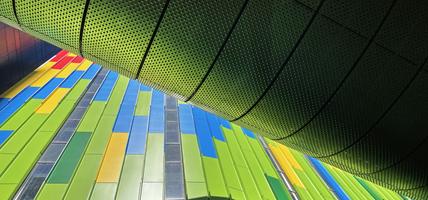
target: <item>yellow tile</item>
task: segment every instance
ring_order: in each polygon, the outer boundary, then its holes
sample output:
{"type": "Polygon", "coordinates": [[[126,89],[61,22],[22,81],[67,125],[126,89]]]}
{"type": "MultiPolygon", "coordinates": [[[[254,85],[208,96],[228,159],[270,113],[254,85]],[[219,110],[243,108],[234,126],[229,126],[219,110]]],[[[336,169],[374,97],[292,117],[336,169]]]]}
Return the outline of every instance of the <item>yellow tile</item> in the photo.
{"type": "Polygon", "coordinates": [[[293,155],[290,151],[291,151],[290,149],[283,145],[279,145],[279,147],[281,150],[283,154],[293,167],[295,169],[299,170],[303,170],[301,166],[295,159],[293,155]]]}
{"type": "Polygon", "coordinates": [[[25,88],[36,81],[37,80],[52,67],[55,63],[56,62],[47,62],[28,75],[26,77],[22,79],[16,84],[1,95],[1,97],[6,98],[12,98],[14,97],[25,88]]]}
{"type": "Polygon", "coordinates": [[[271,145],[269,145],[270,150],[271,148],[272,153],[280,166],[286,175],[287,177],[294,186],[297,186],[303,188],[305,187],[297,175],[292,168],[291,164],[289,162],[286,158],[282,153],[279,147],[275,147],[271,145]]]}
{"type": "Polygon", "coordinates": [[[77,55],[70,52],[69,52],[67,56],[76,57],[77,55]]]}
{"type": "Polygon", "coordinates": [[[118,182],[120,175],[123,161],[125,154],[126,147],[128,138],[128,133],[113,133],[111,136],[106,152],[104,156],[102,164],[100,169],[98,175],[96,182],[118,182]]]}
{"type": "Polygon", "coordinates": [[[51,113],[58,105],[61,101],[66,95],[70,89],[68,88],[57,88],[42,104],[36,111],[36,113],[51,113]]]}
{"type": "Polygon", "coordinates": [[[92,64],[92,62],[88,60],[84,59],[84,61],[82,63],[77,69],[78,70],[86,71],[92,64]]]}
{"type": "Polygon", "coordinates": [[[67,78],[72,72],[76,70],[76,69],[79,65],[81,63],[70,63],[66,65],[62,70],[56,77],[59,78],[67,78]]]}
{"type": "Polygon", "coordinates": [[[60,70],[52,69],[49,70],[41,76],[38,80],[31,84],[33,85],[30,86],[37,87],[41,87],[43,86],[53,78],[60,72],[60,70]]]}

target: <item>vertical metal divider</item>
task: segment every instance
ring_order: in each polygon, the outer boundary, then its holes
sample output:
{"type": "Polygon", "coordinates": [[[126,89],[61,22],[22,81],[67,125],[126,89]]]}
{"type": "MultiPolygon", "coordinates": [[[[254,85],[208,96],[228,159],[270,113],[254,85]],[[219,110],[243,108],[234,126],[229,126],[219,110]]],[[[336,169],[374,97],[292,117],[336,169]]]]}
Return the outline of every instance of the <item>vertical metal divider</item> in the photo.
{"type": "Polygon", "coordinates": [[[166,95],[165,96],[165,127],[166,127],[164,143],[165,159],[165,179],[164,183],[165,185],[164,189],[165,199],[171,200],[174,199],[186,199],[184,183],[184,170],[182,154],[181,141],[179,125],[178,108],[178,103],[176,98],[166,95]]]}
{"type": "Polygon", "coordinates": [[[105,78],[108,70],[104,69],[101,69],[89,84],[79,99],[77,104],[52,141],[45,150],[15,195],[14,200],[25,199],[34,199],[42,185],[48,177],[55,164],[58,160],[66,147],[71,138],[74,134],[80,121],[87,109],[96,92],[105,78]]]}
{"type": "Polygon", "coordinates": [[[298,200],[300,199],[297,193],[288,179],[285,173],[281,168],[272,154],[266,142],[262,136],[258,136],[258,138],[266,152],[271,161],[274,165],[282,180],[285,184],[292,197],[294,200],[298,200]]]}

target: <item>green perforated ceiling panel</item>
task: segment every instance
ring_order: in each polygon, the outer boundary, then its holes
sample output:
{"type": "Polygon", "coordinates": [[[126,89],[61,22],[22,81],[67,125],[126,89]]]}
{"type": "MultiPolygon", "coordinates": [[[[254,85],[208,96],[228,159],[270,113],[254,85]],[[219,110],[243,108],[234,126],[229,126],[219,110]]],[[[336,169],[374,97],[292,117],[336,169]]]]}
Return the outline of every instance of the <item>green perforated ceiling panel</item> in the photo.
{"type": "Polygon", "coordinates": [[[139,67],[162,11],[166,3],[166,0],[146,0],[114,1],[92,0],[90,3],[85,21],[82,42],[83,55],[94,61],[130,77],[135,77],[139,67]]]}
{"type": "Polygon", "coordinates": [[[0,20],[12,26],[16,27],[17,25],[16,17],[15,17],[13,9],[13,2],[9,0],[0,0],[0,20]]]}
{"type": "Polygon", "coordinates": [[[294,46],[297,42],[300,36],[308,24],[313,14],[311,10],[292,0],[273,0],[269,1],[250,1],[243,13],[224,49],[214,64],[210,74],[190,100],[191,101],[209,110],[217,110],[221,111],[222,116],[228,119],[234,119],[244,114],[257,100],[272,81],[274,76],[281,68],[284,61],[290,54],[294,46]],[[221,96],[221,98],[211,98],[211,96],[221,96]]]}
{"type": "Polygon", "coordinates": [[[16,0],[16,12],[20,24],[24,31],[28,32],[33,35],[70,51],[77,53],[79,52],[79,41],[80,27],[85,4],[85,0],[61,1],[54,1],[36,0],[32,1],[24,0],[16,0]]]}
{"type": "Polygon", "coordinates": [[[191,95],[203,78],[214,61],[216,56],[227,37],[229,32],[233,25],[234,21],[239,15],[241,9],[246,1],[242,0],[231,1],[228,3],[222,0],[175,0],[170,3],[146,59],[145,60],[139,78],[142,82],[153,87],[168,91],[168,93],[185,99],[191,95]]]}
{"type": "Polygon", "coordinates": [[[367,0],[357,1],[335,0],[243,0],[226,1],[190,0],[126,0],[122,1],[100,0],[73,1],[57,0],[46,1],[38,0],[0,0],[0,20],[18,27],[36,36],[75,53],[81,53],[87,58],[165,92],[198,105],[271,138],[338,167],[415,198],[427,198],[428,173],[425,169],[428,158],[424,155],[427,139],[428,126],[425,122],[428,116],[427,67],[423,68],[428,59],[428,0],[367,0]]]}

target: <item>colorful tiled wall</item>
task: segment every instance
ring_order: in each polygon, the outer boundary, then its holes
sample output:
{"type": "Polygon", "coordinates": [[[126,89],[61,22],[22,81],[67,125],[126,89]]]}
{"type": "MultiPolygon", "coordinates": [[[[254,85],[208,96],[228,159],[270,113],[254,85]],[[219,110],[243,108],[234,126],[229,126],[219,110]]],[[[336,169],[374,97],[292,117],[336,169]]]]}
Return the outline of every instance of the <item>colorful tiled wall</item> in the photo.
{"type": "Polygon", "coordinates": [[[111,71],[105,70],[98,65],[66,51],[62,51],[1,96],[0,103],[0,199],[35,199],[46,200],[69,199],[73,200],[94,199],[104,200],[113,199],[297,199],[406,199],[400,195],[315,160],[277,143],[260,137],[250,131],[194,106],[185,103],[111,71]]]}

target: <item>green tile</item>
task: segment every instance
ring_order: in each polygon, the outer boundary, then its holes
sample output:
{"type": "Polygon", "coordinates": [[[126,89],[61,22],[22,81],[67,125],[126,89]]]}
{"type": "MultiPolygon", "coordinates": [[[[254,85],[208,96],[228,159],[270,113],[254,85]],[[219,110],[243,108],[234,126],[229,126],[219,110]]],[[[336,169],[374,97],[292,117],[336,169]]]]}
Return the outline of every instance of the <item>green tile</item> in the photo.
{"type": "Polygon", "coordinates": [[[248,198],[261,199],[260,193],[253,178],[253,175],[250,170],[248,166],[245,158],[241,150],[238,142],[234,135],[235,133],[231,130],[224,128],[223,127],[223,132],[226,138],[227,143],[234,162],[235,164],[236,169],[240,178],[242,186],[246,195],[248,198]]]}
{"type": "Polygon", "coordinates": [[[3,130],[16,130],[23,124],[24,124],[27,119],[34,113],[37,108],[41,105],[42,101],[41,99],[31,99],[22,107],[11,117],[2,125],[0,129],[3,130]]]}
{"type": "Polygon", "coordinates": [[[60,158],[60,159],[55,166],[49,177],[47,181],[49,183],[69,183],[70,179],[72,176],[82,156],[82,154],[86,147],[86,145],[90,137],[90,133],[76,133],[72,138],[60,158]]]}
{"type": "Polygon", "coordinates": [[[335,198],[325,183],[310,164],[303,154],[297,152],[291,149],[290,150],[290,151],[295,159],[299,163],[307,177],[309,178],[309,180],[314,186],[321,195],[326,199],[335,199],[335,198]]]}
{"type": "Polygon", "coordinates": [[[18,153],[26,144],[36,132],[37,130],[43,123],[48,117],[48,115],[44,114],[38,114],[36,113],[31,116],[28,121],[15,132],[8,141],[4,144],[0,150],[0,153],[18,153]]]}
{"type": "Polygon", "coordinates": [[[273,165],[265,150],[258,140],[253,138],[247,137],[247,139],[249,143],[252,148],[255,155],[258,159],[260,162],[261,166],[266,174],[270,176],[275,178],[279,178],[279,177],[276,170],[273,165]]]}
{"type": "Polygon", "coordinates": [[[96,183],[92,192],[91,198],[89,199],[94,200],[114,200],[115,198],[117,183],[96,183]]]}
{"type": "Polygon", "coordinates": [[[142,192],[142,198],[140,199],[160,200],[163,200],[163,183],[143,183],[142,192]]]}
{"type": "Polygon", "coordinates": [[[287,192],[283,186],[283,185],[279,179],[270,176],[266,176],[267,179],[275,195],[276,199],[290,200],[292,199],[289,193],[287,192]]]}
{"type": "Polygon", "coordinates": [[[144,160],[144,155],[126,155],[122,171],[120,178],[119,183],[117,194],[117,199],[138,199],[140,191],[142,176],[143,176],[144,160]]]}
{"type": "Polygon", "coordinates": [[[16,191],[16,188],[20,185],[14,184],[0,184],[0,199],[4,200],[11,199],[14,195],[16,191]]]}
{"type": "Polygon", "coordinates": [[[76,101],[81,98],[80,97],[89,84],[91,80],[84,79],[80,79],[77,83],[70,91],[66,97],[65,96],[64,100],[69,101],[76,101]]]}
{"type": "Polygon", "coordinates": [[[154,134],[150,133],[149,132],[147,141],[146,160],[144,168],[144,175],[143,182],[163,182],[164,178],[164,135],[162,134],[154,134]]]}
{"type": "MultiPolygon", "coordinates": [[[[235,168],[235,164],[234,164],[226,143],[218,140],[214,139],[215,146],[218,154],[218,160],[219,158],[221,168],[225,178],[226,185],[233,199],[243,199],[240,197],[244,194],[243,191],[240,180],[235,168]],[[239,195],[237,196],[234,195],[239,195]]],[[[244,197],[245,199],[245,194],[244,197]]]]}
{"type": "Polygon", "coordinates": [[[78,132],[94,132],[96,127],[105,107],[105,102],[95,101],[93,101],[88,108],[88,109],[81,121],[77,129],[78,132]]]}
{"type": "Polygon", "coordinates": [[[103,155],[107,147],[112,131],[115,121],[116,117],[110,116],[102,116],[97,126],[90,142],[88,146],[88,148],[86,152],[88,154],[96,154],[103,155]]]}
{"type": "Polygon", "coordinates": [[[209,157],[202,156],[203,165],[205,173],[207,185],[208,190],[211,197],[229,198],[229,196],[224,179],[224,177],[222,173],[218,159],[209,157]]]}
{"type": "Polygon", "coordinates": [[[0,154],[0,175],[4,172],[9,165],[15,157],[15,155],[13,154],[0,154]]]}
{"type": "MultiPolygon", "coordinates": [[[[301,181],[304,185],[306,190],[309,192],[312,197],[316,197],[321,196],[321,193],[319,192],[317,187],[315,187],[315,186],[306,174],[305,171],[294,169],[296,170],[294,170],[297,175],[301,181]]],[[[329,197],[331,196],[326,196],[326,200],[329,197]]]]}
{"type": "Polygon", "coordinates": [[[367,183],[367,182],[359,178],[356,178],[357,180],[365,189],[375,200],[379,200],[386,199],[386,197],[381,194],[377,189],[372,187],[368,184],[367,183]]]}
{"type": "Polygon", "coordinates": [[[42,126],[41,125],[40,131],[49,131],[56,132],[60,129],[62,125],[69,115],[74,108],[75,106],[75,102],[69,101],[62,101],[59,105],[50,116],[42,126]]]}
{"type": "Polygon", "coordinates": [[[207,187],[205,182],[192,182],[186,181],[185,186],[186,184],[186,188],[187,198],[190,199],[200,199],[204,198],[208,199],[209,196],[208,195],[207,187]]]}
{"type": "Polygon", "coordinates": [[[120,75],[117,81],[110,97],[107,104],[107,107],[104,112],[103,115],[108,116],[117,116],[120,106],[120,104],[126,91],[127,86],[129,79],[121,75],[120,75]]]}
{"type": "Polygon", "coordinates": [[[140,91],[139,93],[136,110],[135,111],[135,115],[140,116],[148,116],[149,114],[149,110],[151,99],[151,92],[145,91],[140,91]]]}
{"type": "Polygon", "coordinates": [[[23,181],[34,165],[37,161],[41,154],[53,137],[54,133],[52,132],[37,132],[31,140],[23,149],[3,174],[0,178],[0,183],[10,183],[19,184],[23,181]]]}
{"type": "Polygon", "coordinates": [[[183,155],[184,170],[185,180],[191,182],[201,182],[205,183],[204,171],[202,166],[201,155],[199,151],[196,135],[192,134],[181,134],[182,151],[183,155]]]}
{"type": "MultiPolygon", "coordinates": [[[[275,199],[275,196],[269,185],[268,181],[266,179],[265,174],[260,164],[247,140],[247,136],[243,133],[241,128],[240,127],[232,126],[234,134],[233,136],[235,136],[238,142],[247,164],[248,168],[249,168],[258,189],[262,198],[265,199],[275,199]]],[[[227,130],[227,129],[223,127],[223,131],[227,130]]]]}
{"type": "Polygon", "coordinates": [[[101,162],[103,157],[100,155],[85,155],[82,160],[72,180],[64,199],[75,200],[79,199],[80,200],[87,199],[90,197],[92,189],[96,179],[101,162]]]}
{"type": "Polygon", "coordinates": [[[45,184],[38,193],[36,199],[39,200],[57,200],[62,199],[67,189],[68,184],[51,184],[47,183],[49,184],[45,184]]]}

